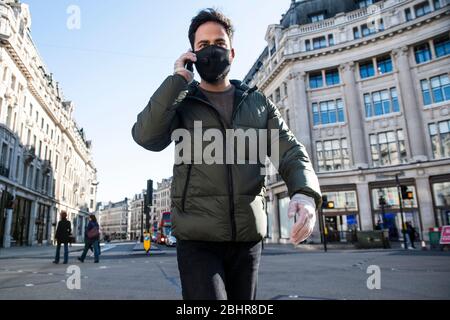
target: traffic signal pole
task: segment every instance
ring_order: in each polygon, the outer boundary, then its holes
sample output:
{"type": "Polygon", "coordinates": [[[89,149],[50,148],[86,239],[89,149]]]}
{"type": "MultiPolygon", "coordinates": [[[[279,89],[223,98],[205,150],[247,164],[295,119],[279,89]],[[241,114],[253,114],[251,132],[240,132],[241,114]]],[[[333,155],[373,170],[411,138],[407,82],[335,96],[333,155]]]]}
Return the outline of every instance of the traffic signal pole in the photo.
{"type": "Polygon", "coordinates": [[[398,196],[400,212],[401,216],[401,224],[402,224],[401,228],[403,235],[404,245],[404,249],[407,250],[408,249],[407,246],[406,231],[404,222],[403,211],[403,201],[401,191],[401,187],[398,175],[397,173],[395,176],[397,187],[398,196]]]}

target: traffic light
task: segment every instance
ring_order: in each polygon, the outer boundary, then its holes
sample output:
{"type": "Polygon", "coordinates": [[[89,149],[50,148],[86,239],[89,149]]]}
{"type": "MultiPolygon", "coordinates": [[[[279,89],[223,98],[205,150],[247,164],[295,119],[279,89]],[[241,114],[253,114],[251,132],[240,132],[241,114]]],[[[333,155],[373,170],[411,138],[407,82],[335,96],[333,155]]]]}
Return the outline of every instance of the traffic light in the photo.
{"type": "Polygon", "coordinates": [[[322,198],[322,209],[334,209],[334,201],[328,201],[328,197],[325,195],[323,195],[322,198]]]}
{"type": "Polygon", "coordinates": [[[401,186],[401,191],[402,199],[407,200],[412,200],[414,198],[413,193],[412,191],[409,191],[407,186],[401,186]]]}
{"type": "Polygon", "coordinates": [[[326,199],[328,199],[326,195],[322,195],[322,209],[327,209],[328,200],[326,199]]]}

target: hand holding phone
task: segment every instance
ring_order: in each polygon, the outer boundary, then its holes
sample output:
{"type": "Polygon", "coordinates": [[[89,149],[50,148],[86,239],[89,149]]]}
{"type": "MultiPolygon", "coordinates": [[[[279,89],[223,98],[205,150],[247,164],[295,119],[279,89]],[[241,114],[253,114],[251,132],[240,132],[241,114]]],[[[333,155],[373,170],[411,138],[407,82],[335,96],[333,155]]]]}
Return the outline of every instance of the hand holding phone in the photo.
{"type": "Polygon", "coordinates": [[[183,54],[179,57],[175,63],[174,68],[174,74],[178,74],[182,75],[190,84],[193,81],[194,77],[193,68],[193,64],[197,59],[195,54],[190,50],[189,51],[183,54]]]}

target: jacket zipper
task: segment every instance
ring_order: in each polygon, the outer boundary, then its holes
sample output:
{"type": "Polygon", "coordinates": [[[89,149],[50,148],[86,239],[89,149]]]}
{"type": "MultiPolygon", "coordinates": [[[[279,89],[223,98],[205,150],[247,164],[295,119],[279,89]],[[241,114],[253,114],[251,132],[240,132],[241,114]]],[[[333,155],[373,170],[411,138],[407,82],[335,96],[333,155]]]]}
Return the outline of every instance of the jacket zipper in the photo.
{"type": "MultiPolygon", "coordinates": [[[[233,181],[231,169],[231,165],[227,163],[228,179],[229,200],[230,210],[230,215],[232,234],[232,241],[235,242],[236,240],[236,231],[237,227],[236,226],[235,215],[234,198],[233,181]]],[[[223,133],[226,137],[226,126],[217,110],[208,102],[195,96],[188,97],[199,101],[211,107],[214,111],[222,127],[223,133]]],[[[237,106],[233,111],[232,116],[231,123],[233,123],[234,116],[236,112],[247,96],[248,92],[252,89],[247,89],[243,94],[241,100],[237,106]]]]}
{"type": "Polygon", "coordinates": [[[182,202],[182,211],[185,212],[185,204],[187,191],[187,187],[188,187],[191,174],[192,164],[189,164],[188,166],[188,170],[186,179],[183,191],[182,202]]]}

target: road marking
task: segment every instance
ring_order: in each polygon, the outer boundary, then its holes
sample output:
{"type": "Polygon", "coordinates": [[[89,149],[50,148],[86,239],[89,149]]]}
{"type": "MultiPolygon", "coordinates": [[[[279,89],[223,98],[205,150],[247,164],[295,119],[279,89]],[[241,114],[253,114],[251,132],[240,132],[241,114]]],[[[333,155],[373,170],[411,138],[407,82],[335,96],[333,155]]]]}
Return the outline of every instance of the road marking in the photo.
{"type": "Polygon", "coordinates": [[[48,273],[48,275],[53,275],[53,273],[48,273]]]}
{"type": "Polygon", "coordinates": [[[32,287],[35,285],[33,284],[25,284],[25,287],[32,287]]]}
{"type": "Polygon", "coordinates": [[[24,272],[21,270],[16,271],[19,273],[20,273],[24,272]]]}

